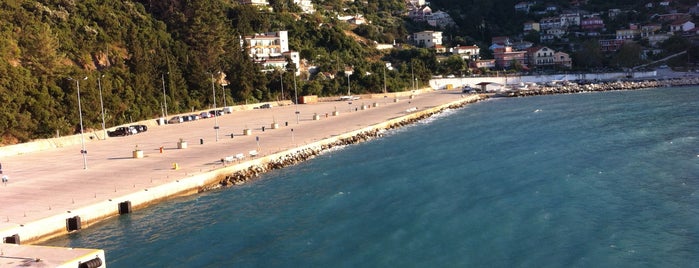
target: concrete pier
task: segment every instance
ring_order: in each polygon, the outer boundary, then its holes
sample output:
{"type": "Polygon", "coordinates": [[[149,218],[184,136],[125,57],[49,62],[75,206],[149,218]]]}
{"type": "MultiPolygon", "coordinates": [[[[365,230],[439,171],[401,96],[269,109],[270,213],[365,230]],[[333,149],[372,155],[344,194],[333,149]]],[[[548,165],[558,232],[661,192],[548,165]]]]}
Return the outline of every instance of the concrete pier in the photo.
{"type": "MultiPolygon", "coordinates": [[[[231,180],[232,176],[243,171],[279,168],[295,162],[279,160],[292,159],[299,155],[312,155],[337,144],[360,141],[383,129],[392,128],[450,107],[456,107],[479,100],[483,96],[463,95],[459,92],[427,90],[423,92],[410,92],[415,96],[410,103],[392,103],[315,120],[314,115],[332,113],[336,106],[347,106],[346,102],[323,102],[315,104],[276,106],[270,109],[240,110],[218,118],[218,124],[224,133],[241,133],[248,127],[269,125],[268,118],[275,118],[282,122],[290,122],[276,129],[215,141],[214,120],[204,119],[178,124],[158,126],[156,119],[137,123],[149,125],[149,132],[125,137],[117,137],[105,140],[89,139],[87,150],[88,169],[83,169],[79,143],[67,141],[58,147],[56,142],[40,141],[33,145],[29,144],[22,145],[21,153],[13,154],[14,148],[1,147],[3,171],[11,178],[6,185],[0,185],[0,237],[19,237],[23,244],[29,244],[89,227],[97,222],[119,214],[125,203],[131,209],[138,209],[172,197],[197,193],[208,189],[242,182],[231,180]],[[207,142],[190,144],[183,151],[179,141],[207,140],[207,142]],[[133,149],[136,144],[143,153],[143,158],[133,158],[133,149]],[[418,107],[416,111],[406,112],[409,107],[418,107]],[[34,150],[26,149],[35,146],[34,150]]],[[[402,96],[391,95],[390,99],[402,96]]]]}

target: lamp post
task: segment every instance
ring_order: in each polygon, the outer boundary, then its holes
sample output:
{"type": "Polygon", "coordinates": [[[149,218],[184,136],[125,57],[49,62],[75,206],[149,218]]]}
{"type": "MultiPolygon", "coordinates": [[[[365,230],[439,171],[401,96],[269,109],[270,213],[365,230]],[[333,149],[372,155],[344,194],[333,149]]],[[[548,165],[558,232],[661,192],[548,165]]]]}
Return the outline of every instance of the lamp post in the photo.
{"type": "Polygon", "coordinates": [[[283,92],[284,94],[283,87],[283,73],[285,72],[280,72],[280,81],[281,93],[282,101],[284,100],[284,96],[283,92]]]}
{"type": "Polygon", "coordinates": [[[222,91],[223,103],[223,107],[227,107],[226,100],[226,93],[225,86],[229,85],[228,84],[222,83],[222,85],[221,83],[222,89],[223,93],[222,91]]]}
{"type": "Polygon", "coordinates": [[[300,113],[298,110],[298,99],[296,82],[296,78],[295,67],[294,69],[294,73],[292,74],[294,79],[294,85],[295,99],[294,103],[295,107],[295,112],[297,120],[297,124],[299,124],[299,119],[300,113]]]}
{"type": "Polygon", "coordinates": [[[346,72],[348,84],[348,91],[347,96],[351,96],[350,89],[350,72],[346,72]]]}
{"type": "Polygon", "coordinates": [[[103,102],[102,91],[101,82],[101,78],[105,76],[103,75],[99,75],[98,78],[99,95],[100,99],[101,113],[102,121],[103,135],[104,139],[107,139],[108,136],[106,131],[105,122],[105,116],[103,102]]]}
{"type": "MultiPolygon", "coordinates": [[[[83,122],[81,104],[79,81],[78,79],[69,78],[69,80],[73,80],[76,81],[77,93],[78,104],[79,114],[80,129],[81,137],[81,145],[82,147],[81,152],[83,159],[83,168],[87,170],[87,162],[86,157],[87,151],[85,146],[84,135],[83,122]]],[[[87,80],[87,77],[84,77],[83,80],[87,80]]]]}
{"type": "Polygon", "coordinates": [[[218,113],[216,110],[216,100],[215,95],[216,97],[215,88],[215,82],[214,77],[212,72],[211,75],[212,90],[213,98],[213,104],[215,124],[214,127],[216,135],[216,136],[215,140],[218,141],[219,139],[219,127],[217,117],[218,119],[218,113]]]}
{"type": "Polygon", "coordinates": [[[166,96],[165,87],[164,74],[165,73],[161,74],[162,87],[163,91],[163,95],[164,111],[164,118],[167,118],[168,115],[167,110],[167,105],[166,96]]]}

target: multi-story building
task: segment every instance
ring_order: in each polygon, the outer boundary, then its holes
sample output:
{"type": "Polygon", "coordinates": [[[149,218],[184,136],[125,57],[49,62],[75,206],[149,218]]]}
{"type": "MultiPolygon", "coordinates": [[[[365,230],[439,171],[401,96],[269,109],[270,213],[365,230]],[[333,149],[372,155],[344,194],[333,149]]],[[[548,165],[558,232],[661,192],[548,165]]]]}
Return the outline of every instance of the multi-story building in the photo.
{"type": "Polygon", "coordinates": [[[632,40],[638,37],[640,37],[641,31],[638,27],[631,27],[628,29],[620,29],[616,30],[616,39],[625,40],[632,40]]]}
{"type": "Polygon", "coordinates": [[[567,13],[565,14],[561,14],[560,16],[561,26],[564,27],[579,26],[581,22],[581,17],[579,13],[567,13]]]}
{"type": "Polygon", "coordinates": [[[272,67],[286,68],[286,57],[290,58],[296,67],[297,74],[300,66],[300,58],[297,52],[289,51],[288,31],[279,31],[275,32],[261,33],[250,36],[245,36],[241,41],[248,52],[248,55],[256,62],[261,64],[267,68],[272,67]]]}
{"type": "Polygon", "coordinates": [[[542,31],[545,30],[555,28],[560,28],[562,27],[561,18],[559,17],[545,17],[540,20],[540,28],[542,31]]]}
{"type": "Polygon", "coordinates": [[[595,16],[591,17],[585,18],[581,20],[581,27],[583,30],[590,31],[595,31],[603,29],[605,25],[604,26],[604,22],[600,17],[595,16]]]}
{"type": "Polygon", "coordinates": [[[597,41],[600,45],[602,53],[603,52],[614,52],[619,50],[623,44],[624,44],[625,40],[613,39],[601,39],[597,41]]]}
{"type": "Polygon", "coordinates": [[[554,55],[555,51],[547,47],[541,46],[533,47],[526,50],[526,59],[529,66],[538,68],[552,66],[554,65],[554,55]]]}
{"type": "Polygon", "coordinates": [[[505,46],[507,47],[497,49],[493,54],[495,61],[496,67],[506,69],[513,67],[514,64],[519,64],[526,67],[526,51],[513,51],[511,46],[505,46]]]}
{"type": "Polygon", "coordinates": [[[417,32],[412,35],[412,39],[415,45],[420,47],[431,48],[435,47],[435,45],[442,45],[442,31],[423,31],[421,32],[417,32]]]}

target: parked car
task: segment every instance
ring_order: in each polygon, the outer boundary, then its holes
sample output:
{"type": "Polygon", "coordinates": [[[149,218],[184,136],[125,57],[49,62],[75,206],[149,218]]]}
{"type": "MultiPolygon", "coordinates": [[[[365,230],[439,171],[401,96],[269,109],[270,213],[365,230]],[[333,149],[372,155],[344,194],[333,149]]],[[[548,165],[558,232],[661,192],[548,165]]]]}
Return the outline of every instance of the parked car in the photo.
{"type": "Polygon", "coordinates": [[[266,109],[271,108],[271,105],[269,104],[263,104],[258,107],[261,109],[266,109]]]}
{"type": "Polygon", "coordinates": [[[201,112],[200,115],[201,118],[210,118],[212,115],[210,113],[206,112],[201,112]]]}
{"type": "Polygon", "coordinates": [[[224,113],[220,110],[211,110],[210,109],[209,114],[213,116],[211,117],[216,116],[220,116],[224,113]]]}
{"type": "Polygon", "coordinates": [[[118,127],[113,131],[108,131],[108,133],[107,133],[109,137],[114,137],[131,135],[131,129],[128,127],[118,127]]]}
{"type": "Polygon", "coordinates": [[[183,121],[182,117],[178,116],[176,116],[172,117],[169,121],[168,119],[168,124],[173,124],[182,123],[183,121]]]}
{"type": "Polygon", "coordinates": [[[199,120],[200,118],[200,116],[196,114],[191,114],[193,115],[189,115],[191,121],[192,120],[199,120]]]}
{"type": "Polygon", "coordinates": [[[131,125],[133,126],[129,126],[134,129],[135,129],[137,133],[139,133],[146,132],[147,130],[147,126],[145,125],[131,125]]]}

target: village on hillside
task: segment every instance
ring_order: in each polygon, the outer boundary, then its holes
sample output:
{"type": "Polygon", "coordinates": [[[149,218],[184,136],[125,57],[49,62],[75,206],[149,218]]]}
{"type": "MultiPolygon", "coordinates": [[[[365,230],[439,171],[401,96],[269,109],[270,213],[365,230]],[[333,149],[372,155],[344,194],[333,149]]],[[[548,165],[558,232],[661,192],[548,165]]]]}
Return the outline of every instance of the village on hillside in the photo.
{"type": "MultiPolygon", "coordinates": [[[[649,10],[658,11],[647,17],[633,16],[639,11],[614,8],[601,12],[592,12],[581,8],[587,4],[587,0],[570,0],[570,8],[564,9],[554,4],[547,4],[540,1],[522,1],[510,7],[518,13],[533,18],[523,23],[519,34],[511,36],[493,36],[487,48],[482,48],[475,44],[459,44],[445,38],[440,30],[449,27],[458,27],[448,12],[432,9],[429,3],[423,0],[406,0],[407,9],[403,14],[405,18],[418,23],[424,23],[432,28],[414,32],[407,36],[408,44],[383,44],[374,42],[374,47],[378,50],[400,48],[406,45],[434,50],[440,61],[455,55],[466,61],[468,67],[467,74],[477,74],[498,70],[514,70],[526,72],[567,71],[575,67],[571,53],[582,50],[581,40],[594,40],[598,46],[599,53],[616,53],[626,44],[633,44],[640,47],[639,60],[650,60],[653,56],[663,54],[661,44],[674,36],[684,38],[694,43],[699,41],[699,31],[692,18],[699,13],[699,3],[694,6],[682,6],[670,0],[648,1],[643,7],[649,10]],[[621,19],[637,18],[617,27],[621,19]]],[[[288,33],[283,31],[245,36],[241,42],[246,45],[250,56],[254,61],[264,65],[266,69],[286,68],[288,57],[293,62],[298,76],[302,72],[314,73],[314,66],[301,58],[298,53],[289,49],[288,33]]],[[[337,19],[352,25],[372,24],[361,14],[338,14],[337,19]]],[[[306,13],[312,13],[317,10],[310,1],[293,0],[306,13]]],[[[261,8],[268,8],[269,4],[268,0],[241,0],[241,4],[255,5],[261,8]]],[[[465,75],[461,74],[443,74],[446,75],[465,75]]]]}

